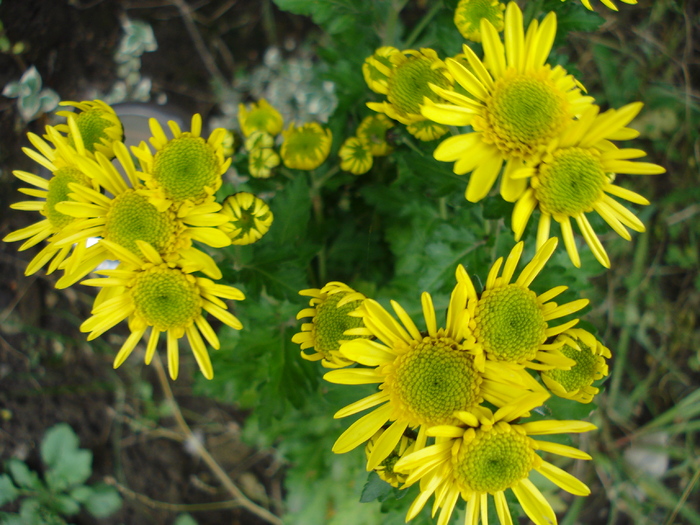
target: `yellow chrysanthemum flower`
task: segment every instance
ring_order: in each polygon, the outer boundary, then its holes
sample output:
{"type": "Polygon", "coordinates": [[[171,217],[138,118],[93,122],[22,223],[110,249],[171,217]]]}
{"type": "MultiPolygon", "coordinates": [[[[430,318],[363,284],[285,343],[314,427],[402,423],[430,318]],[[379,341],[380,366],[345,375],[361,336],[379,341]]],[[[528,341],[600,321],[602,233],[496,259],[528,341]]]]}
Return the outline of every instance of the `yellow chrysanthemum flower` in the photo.
{"type": "Polygon", "coordinates": [[[266,132],[262,131],[254,131],[245,139],[245,147],[248,152],[252,152],[257,149],[266,148],[271,148],[274,144],[274,140],[273,136],[266,132]]]}
{"type": "Polygon", "coordinates": [[[370,336],[378,340],[358,339],[343,343],[340,349],[341,356],[365,366],[332,371],[325,374],[326,381],[341,384],[379,384],[377,392],[338,411],[334,418],[346,417],[370,408],[375,408],[355,422],[338,438],[333,447],[334,453],[345,453],[365,442],[386,424],[391,424],[376,442],[368,461],[367,470],[375,469],[390,455],[408,428],[419,430],[414,450],[424,448],[426,441],[425,429],[432,426],[455,423],[454,411],[473,409],[485,400],[499,407],[531,390],[543,391],[542,387],[521,367],[495,361],[483,359],[483,355],[474,351],[475,341],[468,328],[467,286],[460,281],[453,290],[448,309],[446,328],[438,328],[431,296],[424,291],[421,298],[427,331],[420,331],[402,307],[393,300],[391,304],[401,324],[374,300],[366,299],[359,311],[366,327],[344,333],[370,336]]]}
{"type": "Polygon", "coordinates": [[[589,460],[591,456],[573,447],[553,442],[536,440],[530,436],[588,432],[597,428],[589,422],[566,420],[544,420],[517,424],[513,422],[540,405],[550,396],[546,393],[533,393],[493,412],[487,408],[481,407],[455,414],[462,424],[437,426],[428,430],[428,435],[436,437],[436,444],[406,456],[396,463],[395,471],[410,473],[406,481],[406,487],[420,480],[420,493],[409,509],[406,520],[411,520],[421,511],[431,495],[435,494],[433,513],[441,509],[437,525],[447,525],[460,495],[467,502],[465,525],[475,525],[488,522],[488,495],[493,496],[500,525],[512,525],[513,521],[506,500],[505,491],[509,489],[514,493],[528,517],[537,525],[552,525],[558,522],[551,506],[529,478],[531,471],[536,471],[567,492],[582,496],[590,495],[590,489],[575,477],[541,458],[536,452],[541,451],[572,458],[589,460]]]}
{"type": "Polygon", "coordinates": [[[231,158],[224,159],[223,142],[226,137],[226,131],[223,127],[215,129],[206,141],[201,137],[202,123],[200,114],[194,114],[191,123],[191,131],[183,133],[174,121],[167,122],[174,137],[169,139],[156,119],[152,118],[148,122],[153,136],[148,140],[156,151],[155,156],[144,142],[131,150],[140,161],[142,169],[140,174],[150,192],[149,199],[162,212],[172,204],[190,201],[195,204],[213,200],[213,195],[222,185],[222,176],[231,164],[231,158]]]}
{"type": "Polygon", "coordinates": [[[34,188],[19,188],[21,193],[39,198],[39,200],[22,201],[9,205],[13,209],[28,211],[37,211],[46,218],[26,227],[15,231],[3,237],[5,242],[25,241],[18,250],[23,251],[45,240],[49,243],[30,261],[25,271],[26,276],[33,274],[50,262],[46,273],[51,273],[59,268],[73,248],[72,244],[60,247],[54,243],[62,233],[75,219],[59,211],[56,206],[64,201],[70,200],[70,185],[74,184],[95,190],[100,187],[78,166],[79,157],[87,153],[78,134],[75,143],[77,150],[70,146],[65,138],[58,133],[55,128],[47,126],[47,134],[54,146],[53,148],[40,137],[32,133],[28,133],[28,138],[38,151],[27,148],[22,149],[33,160],[50,171],[52,175],[48,180],[24,171],[17,170],[12,173],[22,181],[34,186],[34,188]]]}
{"type": "Polygon", "coordinates": [[[523,242],[518,243],[511,251],[499,276],[503,261],[502,257],[497,260],[489,272],[484,290],[478,296],[466,271],[458,271],[457,277],[468,289],[469,326],[475,337],[477,350],[484,352],[487,359],[499,362],[507,362],[537,370],[546,370],[554,368],[568,369],[576,363],[565,356],[558,350],[565,344],[563,340],[546,345],[547,339],[563,332],[577,324],[578,318],[558,326],[550,327],[549,322],[581,310],[589,303],[588,299],[580,299],[559,306],[551,300],[566,290],[567,286],[558,286],[538,296],[529,287],[551,256],[557,245],[557,239],[553,238],[546,242],[522,271],[515,282],[511,282],[523,250],[523,242]]]}
{"type": "Polygon", "coordinates": [[[280,156],[271,148],[259,148],[252,151],[249,155],[249,171],[250,175],[256,178],[268,178],[272,176],[272,170],[280,164],[280,156]]]}
{"type": "Polygon", "coordinates": [[[341,159],[340,169],[350,172],[356,175],[360,175],[368,172],[371,168],[373,164],[373,157],[370,150],[370,146],[368,142],[362,138],[356,136],[354,137],[349,137],[342,145],[338,153],[341,159]]]}
{"type": "Polygon", "coordinates": [[[229,221],[219,227],[224,231],[234,245],[246,245],[254,243],[261,239],[268,231],[274,219],[273,214],[266,203],[251,193],[245,192],[239,192],[226,198],[223,203],[222,213],[228,217],[229,221]]]}
{"type": "MultiPolygon", "coordinates": [[[[610,0],[600,0],[604,5],[612,10],[617,11],[619,10],[614,3],[610,0]]],[[[590,0],[581,0],[581,2],[588,10],[593,10],[591,5],[590,0]]],[[[637,0],[620,0],[627,4],[633,5],[637,5],[637,0]]],[[[561,0],[564,1],[566,0],[561,0]]]]}
{"type": "Polygon", "coordinates": [[[202,374],[208,379],[213,378],[213,370],[202,336],[216,349],[220,348],[219,340],[203,313],[207,312],[229,326],[238,330],[242,328],[240,321],[227,310],[227,305],[220,299],[243,300],[245,295],[234,287],[217,284],[206,278],[192,276],[188,271],[167,264],[150,245],[142,241],[137,241],[139,251],[145,255],[146,262],[129,250],[109,241],[105,241],[114,256],[126,264],[119,269],[96,272],[107,277],[84,280],[82,284],[104,288],[111,287],[118,289],[121,293],[102,301],[92,310],[93,315],[80,326],[81,331],[90,333],[87,340],[93,340],[123,320],[128,318],[131,333],[120,349],[114,361],[114,368],[119,367],[130,354],[149,328],[151,328],[146,351],[145,362],[150,364],[162,332],[167,332],[167,352],[169,373],[173,380],[177,379],[179,367],[178,340],[186,335],[202,374]]]}
{"type": "Polygon", "coordinates": [[[358,127],[356,132],[357,136],[366,140],[369,143],[371,155],[376,157],[389,155],[393,151],[393,147],[387,142],[387,131],[394,127],[394,123],[387,117],[383,114],[379,114],[369,116],[364,118],[358,127]]]}
{"type": "Polygon", "coordinates": [[[519,199],[513,211],[512,225],[517,241],[521,238],[532,212],[538,207],[540,211],[537,241],[539,247],[549,236],[552,217],[559,223],[566,248],[574,265],[579,268],[580,260],[569,219],[575,219],[584,238],[599,262],[606,267],[611,266],[608,256],[585,214],[595,210],[623,239],[632,240],[626,227],[641,232],[645,231],[644,225],[635,215],[610,196],[616,196],[637,204],[648,205],[648,200],[636,193],[613,184],[616,173],[650,175],[664,173],[666,169],[655,164],[629,160],[644,156],[645,152],[638,149],[618,149],[610,140],[626,140],[639,135],[636,131],[626,127],[641,110],[642,103],[631,103],[618,110],[609,110],[599,115],[597,105],[586,110],[579,120],[572,122],[561,135],[550,143],[531,168],[525,168],[513,175],[518,178],[531,177],[530,186],[519,199]]]}
{"type": "Polygon", "coordinates": [[[284,141],[281,147],[280,155],[286,167],[303,170],[312,170],[320,166],[328,158],[332,143],[332,134],[330,130],[315,122],[304,124],[298,127],[292,123],[283,133],[284,141]]]}
{"type": "Polygon", "coordinates": [[[364,324],[361,317],[351,315],[361,304],[366,297],[342,282],[330,282],[320,289],[309,289],[298,292],[303,296],[310,296],[309,307],[302,310],[297,314],[297,320],[310,316],[311,322],[302,324],[301,331],[293,336],[292,341],[301,345],[301,357],[310,361],[316,361],[321,360],[323,366],[327,368],[338,368],[350,365],[354,362],[339,354],[341,343],[365,336],[347,334],[347,330],[363,328],[364,324]],[[316,352],[308,355],[303,351],[310,348],[316,352]]]}
{"type": "Polygon", "coordinates": [[[91,237],[97,237],[121,246],[139,255],[138,241],[146,242],[166,261],[202,271],[214,278],[221,278],[221,273],[211,257],[193,248],[190,241],[199,241],[214,247],[223,247],[231,244],[230,239],[215,227],[228,222],[228,217],[220,213],[221,205],[212,202],[195,205],[188,201],[161,211],[152,204],[139,183],[136,169],[131,156],[122,142],[116,142],[113,148],[127,181],[108,159],[99,152],[95,155],[96,160],[81,157],[79,164],[81,170],[108,192],[111,197],[93,189],[74,184],[69,184],[71,201],[59,203],[55,206],[61,213],[78,219],[66,227],[55,242],[56,246],[63,247],[78,242],[78,247],[64,265],[65,275],[55,284],[59,289],[72,285],[111,256],[110,250],[100,241],[86,249],[84,241],[91,237]]]}
{"type": "Polygon", "coordinates": [[[390,46],[385,46],[377,49],[374,54],[366,58],[362,68],[364,78],[369,88],[376,93],[386,94],[386,86],[389,75],[385,72],[393,67],[390,59],[391,55],[399,51],[395,48],[390,46]]]}
{"type": "Polygon", "coordinates": [[[482,42],[481,31],[481,19],[487,19],[498,32],[502,32],[504,26],[503,17],[503,13],[506,5],[496,0],[460,0],[455,11],[454,22],[460,33],[465,39],[476,42],[482,42]]]}
{"type": "Polygon", "coordinates": [[[550,391],[557,396],[578,401],[582,403],[590,403],[600,390],[592,386],[593,382],[607,376],[608,372],[607,359],[611,358],[611,353],[609,349],[601,344],[592,334],[582,329],[570,329],[558,336],[556,342],[562,339],[566,343],[558,350],[563,354],[577,363],[568,370],[549,370],[541,372],[541,378],[550,391]]]}
{"type": "MultiPolygon", "coordinates": [[[[444,64],[435,51],[431,49],[424,48],[419,51],[413,50],[400,51],[392,48],[388,58],[391,64],[387,65],[382,61],[370,57],[368,61],[385,76],[386,80],[374,80],[374,90],[387,96],[387,100],[383,102],[368,102],[367,106],[376,112],[385,114],[389,117],[406,125],[414,124],[427,120],[421,113],[421,106],[426,98],[436,102],[444,102],[430,87],[430,83],[443,88],[451,88],[453,81],[444,64]]],[[[440,130],[440,136],[448,131],[446,127],[433,125],[434,130],[440,130]]],[[[413,135],[422,140],[421,135],[413,135]]]]}
{"type": "MultiPolygon", "coordinates": [[[[406,481],[408,475],[394,471],[394,466],[399,459],[413,452],[417,435],[408,429],[400,438],[398,443],[392,452],[378,466],[373,469],[382,480],[397,488],[406,481]]],[[[365,453],[368,461],[376,444],[386,429],[382,428],[375,433],[367,442],[365,449],[365,453]]]]}
{"type": "Polygon", "coordinates": [[[541,25],[535,20],[530,24],[526,36],[523,30],[522,11],[511,1],[506,9],[505,45],[492,24],[482,19],[481,28],[485,58],[483,63],[467,45],[462,46],[464,55],[471,66],[471,70],[455,59],[446,59],[447,68],[456,81],[473,99],[438,85],[433,85],[432,90],[451,104],[436,103],[427,99],[421,113],[430,120],[447,125],[472,126],[473,131],[448,138],[435,149],[434,158],[443,161],[456,161],[453,170],[457,175],[472,172],[465,195],[468,201],[477,202],[489,193],[505,161],[505,171],[501,178],[500,193],[506,201],[513,202],[525,191],[526,181],[512,178],[512,173],[535,155],[562,131],[575,115],[580,115],[592,102],[592,98],[582,96],[579,83],[560,66],[552,67],[545,63],[556,34],[556,14],[548,13],[541,25]]]}
{"type": "Polygon", "coordinates": [[[257,103],[253,103],[248,107],[244,104],[239,104],[238,120],[243,134],[247,137],[256,131],[262,131],[270,135],[274,136],[280,133],[283,128],[283,118],[279,112],[264,99],[260,99],[257,103]]]}
{"type": "Polygon", "coordinates": [[[87,151],[86,155],[91,156],[98,151],[110,159],[114,158],[113,144],[124,140],[123,125],[111,106],[100,100],[79,102],[67,101],[60,102],[60,106],[72,106],[81,111],[77,114],[69,111],[60,111],[55,114],[67,118],[67,123],[55,126],[58,131],[67,134],[70,145],[75,147],[75,135],[80,135],[82,143],[87,151]]]}

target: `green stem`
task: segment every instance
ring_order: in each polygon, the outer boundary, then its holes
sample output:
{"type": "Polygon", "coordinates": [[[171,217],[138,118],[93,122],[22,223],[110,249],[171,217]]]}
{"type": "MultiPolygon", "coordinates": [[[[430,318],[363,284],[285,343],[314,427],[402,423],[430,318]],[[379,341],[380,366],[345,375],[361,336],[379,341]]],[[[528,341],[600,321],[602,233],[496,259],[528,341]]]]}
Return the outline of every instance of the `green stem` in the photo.
{"type": "Polygon", "coordinates": [[[407,38],[404,45],[405,48],[410,48],[425,28],[443,7],[442,2],[435,2],[430,9],[415,26],[407,38]]]}

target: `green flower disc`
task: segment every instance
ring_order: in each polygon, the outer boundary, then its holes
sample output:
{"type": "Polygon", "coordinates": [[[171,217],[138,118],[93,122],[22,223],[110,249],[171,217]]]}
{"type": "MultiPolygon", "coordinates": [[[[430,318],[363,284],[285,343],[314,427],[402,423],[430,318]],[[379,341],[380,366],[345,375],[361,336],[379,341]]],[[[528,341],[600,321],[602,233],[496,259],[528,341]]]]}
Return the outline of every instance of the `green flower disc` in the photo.
{"type": "Polygon", "coordinates": [[[175,201],[183,201],[187,199],[196,200],[201,199],[207,196],[206,187],[216,187],[220,174],[220,163],[215,151],[203,138],[191,136],[188,132],[171,140],[160,150],[155,155],[152,175],[154,179],[163,189],[167,197],[175,201]]]}
{"type": "Polygon", "coordinates": [[[528,437],[514,430],[508,425],[498,425],[487,431],[478,430],[474,439],[468,442],[463,443],[458,452],[452,459],[455,478],[461,486],[470,491],[492,493],[503,491],[528,476],[536,460],[536,455],[530,446],[528,437]]]}
{"type": "Polygon", "coordinates": [[[551,214],[563,214],[569,216],[573,216],[583,212],[589,212],[593,210],[593,206],[604,194],[603,189],[609,182],[598,156],[594,154],[591,150],[573,147],[556,150],[551,161],[541,164],[535,195],[543,212],[551,214]]]}
{"type": "Polygon", "coordinates": [[[585,345],[582,341],[577,339],[576,341],[580,348],[580,351],[567,345],[560,348],[560,352],[570,359],[576,361],[576,365],[569,370],[562,370],[556,369],[543,372],[563,387],[568,392],[572,392],[584,387],[589,386],[593,383],[596,373],[596,366],[600,358],[593,353],[589,347],[585,345]]]}
{"type": "Polygon", "coordinates": [[[340,348],[340,341],[346,341],[359,338],[367,338],[367,336],[351,336],[343,335],[347,329],[364,327],[361,317],[353,317],[348,314],[359,307],[363,301],[352,301],[340,307],[337,306],[341,299],[346,296],[349,292],[338,292],[327,296],[323,302],[316,306],[316,314],[313,319],[313,327],[312,331],[315,350],[320,353],[327,359],[335,359],[332,354],[340,348]]]}
{"type": "Polygon", "coordinates": [[[514,283],[503,287],[484,291],[477,305],[474,317],[475,327],[474,332],[477,342],[482,344],[484,350],[490,358],[517,363],[534,358],[540,346],[546,339],[547,324],[535,293],[514,283]]]}
{"type": "MultiPolygon", "coordinates": [[[[106,131],[107,129],[115,125],[113,121],[108,119],[103,116],[107,113],[99,109],[93,109],[79,113],[75,120],[85,147],[89,151],[94,153],[96,144],[102,144],[104,141],[109,143],[110,139],[106,131]]],[[[71,136],[70,141],[71,145],[75,145],[71,136]]]]}
{"type": "Polygon", "coordinates": [[[63,167],[55,171],[52,178],[48,181],[48,194],[46,197],[46,203],[42,211],[49,221],[52,227],[58,230],[62,229],[72,223],[75,219],[68,215],[61,213],[55,209],[56,204],[65,201],[71,200],[68,196],[72,191],[69,187],[69,183],[75,183],[83,185],[87,187],[91,187],[90,179],[80,171],[74,168],[68,167],[63,167]]]}
{"type": "Polygon", "coordinates": [[[201,298],[198,288],[192,279],[181,271],[176,269],[155,268],[140,274],[137,278],[131,291],[137,314],[141,316],[149,326],[153,326],[161,331],[188,327],[201,312],[201,298]]]}
{"type": "Polygon", "coordinates": [[[482,378],[474,363],[474,357],[450,338],[437,338],[425,337],[422,341],[405,353],[397,357],[391,391],[393,400],[407,412],[410,419],[418,423],[431,426],[456,422],[452,414],[456,411],[469,409],[481,402],[480,389],[482,378]]]}
{"type": "Polygon", "coordinates": [[[438,103],[440,99],[427,84],[431,83],[447,89],[451,84],[440,70],[431,68],[433,61],[424,57],[409,57],[405,63],[396,66],[388,82],[388,91],[387,95],[388,101],[396,107],[402,113],[420,115],[420,107],[423,103],[424,96],[438,103]]]}
{"type": "Polygon", "coordinates": [[[142,254],[135,241],[138,240],[145,241],[155,248],[161,254],[165,252],[168,245],[174,241],[176,226],[169,213],[165,212],[161,213],[153,205],[148,202],[148,198],[137,193],[133,190],[127,190],[119,195],[114,199],[106,218],[104,238],[118,244],[138,255],[142,254]]]}

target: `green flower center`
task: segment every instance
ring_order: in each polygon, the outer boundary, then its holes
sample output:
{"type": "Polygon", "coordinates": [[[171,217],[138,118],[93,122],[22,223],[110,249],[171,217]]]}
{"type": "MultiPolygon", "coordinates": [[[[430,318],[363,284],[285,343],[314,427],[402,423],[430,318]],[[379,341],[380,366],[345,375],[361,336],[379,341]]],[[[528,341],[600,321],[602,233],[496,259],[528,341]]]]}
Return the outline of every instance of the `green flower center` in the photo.
{"type": "Polygon", "coordinates": [[[67,196],[72,192],[69,187],[69,183],[75,183],[83,185],[91,188],[90,179],[77,169],[69,167],[63,167],[55,171],[52,178],[48,181],[48,193],[43,210],[43,214],[47,217],[52,227],[59,230],[64,228],[75,220],[73,217],[61,213],[55,209],[56,204],[65,201],[73,200],[67,196]]]}
{"type": "Polygon", "coordinates": [[[191,277],[176,269],[155,268],[155,269],[144,272],[137,278],[131,291],[137,313],[150,325],[161,331],[165,331],[170,329],[187,328],[201,312],[201,300],[198,288],[191,277]]]}
{"type": "Polygon", "coordinates": [[[484,350],[490,357],[500,361],[520,362],[534,358],[540,346],[546,339],[547,324],[535,293],[516,284],[510,284],[503,287],[484,291],[476,307],[474,318],[475,325],[474,334],[477,341],[483,345],[484,350]]]}
{"type": "Polygon", "coordinates": [[[348,314],[359,307],[362,301],[352,301],[339,307],[338,304],[349,292],[338,292],[328,295],[323,302],[316,306],[316,314],[313,319],[313,326],[312,333],[315,349],[327,359],[332,359],[332,353],[338,350],[340,346],[340,341],[346,341],[358,338],[368,338],[365,336],[351,336],[343,335],[346,330],[353,328],[359,328],[364,325],[361,317],[353,317],[348,314]]]}
{"type": "Polygon", "coordinates": [[[599,357],[594,354],[589,347],[584,344],[581,340],[576,340],[581,350],[577,350],[565,344],[559,351],[572,360],[576,361],[576,365],[569,370],[560,370],[556,369],[543,372],[563,387],[568,393],[593,384],[596,374],[596,367],[599,357]]]}
{"type": "Polygon", "coordinates": [[[458,453],[452,457],[455,478],[461,486],[470,491],[489,493],[493,493],[505,490],[526,477],[532,469],[536,459],[535,454],[530,445],[527,436],[521,434],[508,425],[496,426],[487,431],[477,430],[475,439],[463,443],[458,453]]]}
{"type": "Polygon", "coordinates": [[[481,40],[480,35],[480,25],[481,19],[486,19],[495,27],[497,31],[501,31],[503,27],[503,13],[502,4],[493,0],[461,0],[455,12],[455,22],[460,32],[465,38],[481,40]]]}
{"type": "Polygon", "coordinates": [[[540,164],[538,179],[535,191],[535,195],[543,212],[551,214],[561,214],[572,216],[593,210],[593,206],[603,195],[603,189],[609,182],[598,156],[592,150],[572,147],[556,150],[552,155],[552,161],[540,164]]]}
{"type": "MultiPolygon", "coordinates": [[[[109,142],[110,138],[106,132],[107,129],[114,126],[114,122],[103,116],[107,113],[98,109],[93,109],[79,113],[76,118],[76,123],[85,147],[89,151],[94,153],[96,144],[101,144],[104,142],[109,142]]],[[[74,142],[71,136],[70,144],[74,146],[74,142]]]]}
{"type": "Polygon", "coordinates": [[[481,402],[480,389],[482,378],[475,366],[473,356],[465,351],[460,345],[449,338],[437,338],[425,337],[421,342],[396,359],[390,392],[395,403],[406,410],[409,419],[417,424],[424,424],[429,426],[454,423],[454,411],[466,410],[481,402]]]}
{"type": "Polygon", "coordinates": [[[545,66],[539,73],[519,73],[511,68],[495,83],[490,99],[486,101],[486,110],[482,118],[475,119],[475,128],[484,132],[483,139],[489,143],[493,143],[504,155],[512,157],[525,157],[535,153],[539,145],[549,142],[570,120],[567,109],[568,104],[562,93],[548,77],[549,67],[545,66]]]}
{"type": "Polygon", "coordinates": [[[142,254],[135,241],[138,240],[145,241],[155,248],[159,253],[164,253],[168,244],[172,242],[176,230],[176,226],[169,213],[161,213],[153,205],[148,202],[148,198],[137,193],[133,190],[128,190],[114,198],[112,205],[106,217],[105,230],[105,239],[118,244],[138,255],[142,254]]]}
{"type": "Polygon", "coordinates": [[[444,88],[449,87],[450,83],[440,70],[431,68],[433,61],[424,57],[410,57],[402,64],[396,66],[388,82],[388,101],[405,114],[415,114],[420,115],[420,107],[423,103],[423,98],[427,97],[436,102],[442,100],[430,89],[428,82],[444,88]]]}
{"type": "Polygon", "coordinates": [[[315,128],[309,127],[296,128],[296,130],[285,138],[286,150],[287,154],[293,157],[311,160],[315,162],[323,156],[324,148],[325,135],[315,128]]]}
{"type": "Polygon", "coordinates": [[[152,176],[157,183],[162,186],[167,196],[176,201],[182,201],[187,199],[196,200],[206,197],[206,187],[216,188],[220,175],[220,164],[215,151],[203,138],[192,136],[188,133],[184,133],[179,137],[171,140],[155,155],[152,176]]]}

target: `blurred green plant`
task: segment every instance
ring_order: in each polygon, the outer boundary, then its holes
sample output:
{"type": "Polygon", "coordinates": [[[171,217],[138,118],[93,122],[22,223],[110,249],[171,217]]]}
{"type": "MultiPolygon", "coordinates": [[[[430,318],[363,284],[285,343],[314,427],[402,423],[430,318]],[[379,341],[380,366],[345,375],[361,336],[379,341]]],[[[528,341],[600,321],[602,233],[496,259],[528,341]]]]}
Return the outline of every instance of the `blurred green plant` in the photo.
{"type": "Polygon", "coordinates": [[[42,81],[41,76],[35,66],[31,66],[24,73],[19,81],[13,81],[8,83],[4,88],[2,93],[5,97],[17,99],[17,106],[20,114],[25,122],[30,122],[43,114],[56,108],[60,99],[59,95],[53,90],[49,88],[42,88],[42,81]]]}

